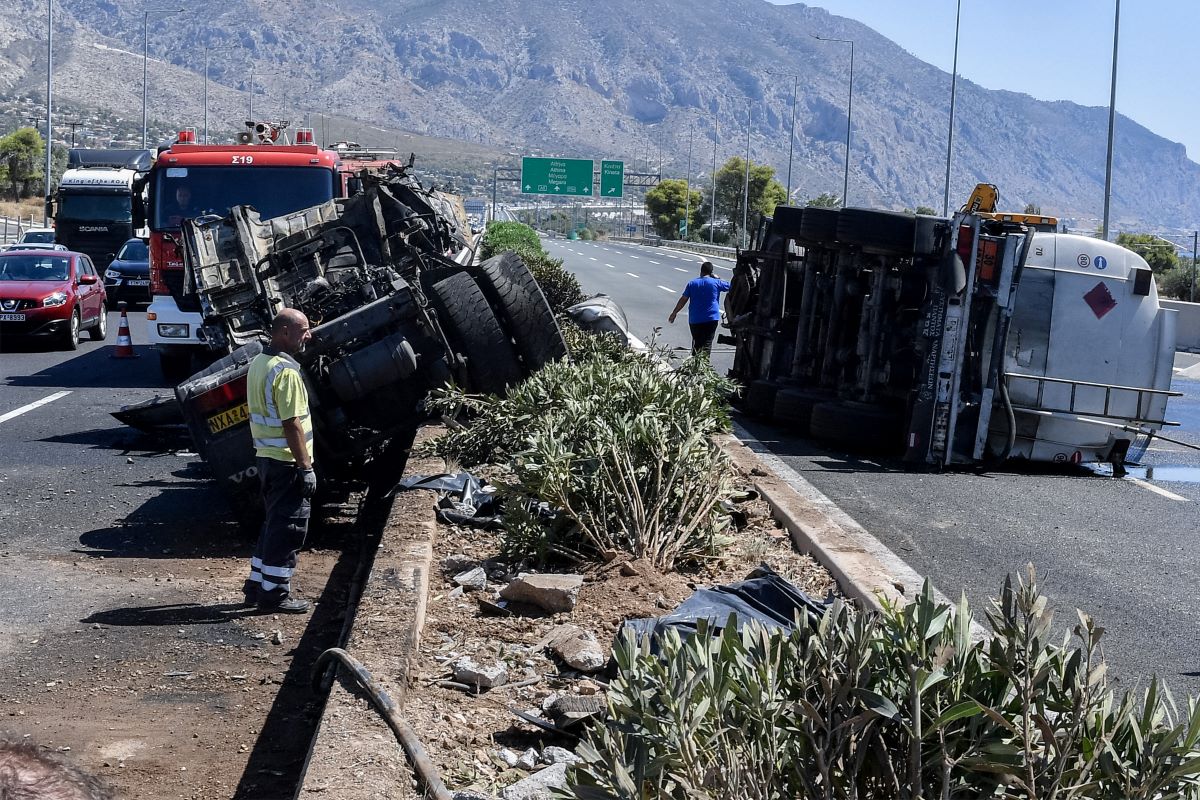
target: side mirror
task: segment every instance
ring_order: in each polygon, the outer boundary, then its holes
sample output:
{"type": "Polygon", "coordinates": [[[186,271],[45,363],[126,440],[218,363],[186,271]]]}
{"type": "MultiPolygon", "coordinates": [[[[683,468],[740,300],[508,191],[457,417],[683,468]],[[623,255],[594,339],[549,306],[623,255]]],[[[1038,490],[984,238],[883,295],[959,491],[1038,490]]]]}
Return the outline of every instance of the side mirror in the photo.
{"type": "Polygon", "coordinates": [[[116,257],[114,253],[107,253],[106,256],[106,260],[110,262],[116,258],[114,257],[116,257]]]}
{"type": "Polygon", "coordinates": [[[88,274],[84,274],[79,277],[79,284],[84,285],[89,285],[96,284],[98,280],[96,275],[88,274]]]}

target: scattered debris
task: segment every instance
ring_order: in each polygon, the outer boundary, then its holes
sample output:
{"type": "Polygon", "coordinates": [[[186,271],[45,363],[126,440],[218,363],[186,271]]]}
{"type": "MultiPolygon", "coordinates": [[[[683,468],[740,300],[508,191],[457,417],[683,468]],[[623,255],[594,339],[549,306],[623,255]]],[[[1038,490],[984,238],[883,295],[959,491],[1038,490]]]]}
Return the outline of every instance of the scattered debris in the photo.
{"type": "Polygon", "coordinates": [[[477,566],[472,569],[467,570],[458,574],[453,577],[453,582],[467,591],[485,589],[487,585],[487,575],[482,567],[477,566]]]}
{"type": "Polygon", "coordinates": [[[568,749],[556,746],[548,746],[542,752],[541,757],[544,763],[548,765],[578,763],[584,759],[568,749]]]}
{"type": "Polygon", "coordinates": [[[450,575],[455,575],[467,570],[469,570],[479,565],[479,560],[464,554],[458,553],[448,556],[443,560],[442,565],[444,573],[450,575]]]}
{"type": "Polygon", "coordinates": [[[505,684],[508,678],[507,668],[501,663],[494,664],[489,666],[482,666],[469,657],[461,657],[454,665],[454,678],[456,682],[473,686],[478,690],[492,689],[505,684]]]}
{"type": "Polygon", "coordinates": [[[502,748],[497,753],[498,758],[508,767],[513,768],[517,766],[521,757],[509,748],[502,748]]]}
{"type": "Polygon", "coordinates": [[[538,644],[538,648],[548,648],[567,665],[574,669],[586,672],[596,672],[604,668],[608,660],[608,655],[594,634],[575,625],[565,624],[554,627],[538,644]]]}
{"type": "Polygon", "coordinates": [[[503,789],[500,794],[501,800],[551,800],[554,796],[552,789],[564,788],[568,764],[560,763],[548,767],[503,789]]]}
{"type": "Polygon", "coordinates": [[[521,754],[516,763],[516,766],[527,771],[531,772],[538,768],[540,761],[540,757],[538,752],[535,748],[530,748],[521,754]]]}
{"type": "Polygon", "coordinates": [[[568,612],[574,609],[583,581],[582,575],[521,573],[517,578],[502,589],[500,593],[501,597],[510,601],[528,603],[552,613],[568,612]]]}

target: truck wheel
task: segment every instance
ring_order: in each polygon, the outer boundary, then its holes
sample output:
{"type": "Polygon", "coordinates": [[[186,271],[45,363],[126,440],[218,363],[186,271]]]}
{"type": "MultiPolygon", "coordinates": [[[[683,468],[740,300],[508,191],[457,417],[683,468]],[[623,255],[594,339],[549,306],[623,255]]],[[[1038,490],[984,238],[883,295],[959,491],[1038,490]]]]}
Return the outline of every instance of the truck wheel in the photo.
{"type": "Polygon", "coordinates": [[[827,402],[815,404],[811,411],[810,434],[813,438],[854,451],[884,454],[896,454],[902,451],[903,437],[902,417],[899,412],[879,405],[856,402],[827,402]]]}
{"type": "Polygon", "coordinates": [[[773,413],[773,422],[798,433],[805,434],[809,432],[813,408],[818,404],[833,400],[833,394],[828,390],[788,388],[776,392],[773,413]]]}
{"type": "Polygon", "coordinates": [[[94,341],[104,341],[107,335],[107,315],[108,311],[106,303],[102,303],[100,308],[99,315],[96,323],[89,331],[90,338],[94,341]]]}
{"type": "Polygon", "coordinates": [[[465,358],[467,375],[470,385],[466,387],[468,391],[486,393],[503,393],[507,387],[521,382],[522,374],[515,350],[502,329],[478,284],[466,273],[457,273],[433,285],[431,297],[452,347],[465,358]]]}
{"type": "Polygon", "coordinates": [[[471,272],[501,321],[507,324],[519,354],[529,372],[536,371],[550,362],[566,357],[567,351],[564,339],[545,296],[531,272],[516,253],[506,252],[493,257],[472,268],[471,272]]]}
{"type": "Polygon", "coordinates": [[[838,209],[807,207],[803,211],[799,226],[799,239],[818,244],[831,244],[838,239],[838,221],[840,213],[838,209]]]}
{"type": "Polygon", "coordinates": [[[860,247],[864,252],[882,255],[908,256],[913,254],[916,223],[915,215],[906,213],[857,208],[843,209],[837,223],[837,237],[840,242],[860,247]]]}
{"type": "Polygon", "coordinates": [[[158,349],[158,353],[160,369],[165,379],[173,386],[182,382],[192,375],[192,354],[185,349],[181,352],[173,350],[158,349]]]}

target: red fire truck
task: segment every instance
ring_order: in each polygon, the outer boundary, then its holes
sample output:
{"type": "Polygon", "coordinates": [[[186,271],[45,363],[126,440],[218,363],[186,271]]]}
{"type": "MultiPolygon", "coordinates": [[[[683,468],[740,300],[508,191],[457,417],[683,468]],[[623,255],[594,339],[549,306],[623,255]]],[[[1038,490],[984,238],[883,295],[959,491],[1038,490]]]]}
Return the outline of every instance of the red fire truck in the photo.
{"type": "Polygon", "coordinates": [[[288,123],[248,122],[236,145],[197,145],[194,128],[181,131],[176,142],[160,151],[148,177],[148,218],[150,233],[150,274],[152,301],[147,314],[147,341],[156,347],[164,375],[174,383],[185,379],[196,367],[195,356],[205,354],[199,298],[184,285],[184,272],[178,237],[181,220],[207,216],[224,217],[234,205],[252,205],[265,220],[317,205],[344,194],[339,154],[316,146],[312,129],[297,129],[294,144],[289,142],[284,132],[288,123]]]}

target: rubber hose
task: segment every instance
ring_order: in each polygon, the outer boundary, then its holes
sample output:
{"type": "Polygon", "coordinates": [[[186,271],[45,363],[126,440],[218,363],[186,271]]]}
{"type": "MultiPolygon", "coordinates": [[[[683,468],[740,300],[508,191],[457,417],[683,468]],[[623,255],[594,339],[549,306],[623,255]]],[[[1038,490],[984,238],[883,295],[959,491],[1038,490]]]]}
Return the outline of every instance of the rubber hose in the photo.
{"type": "Polygon", "coordinates": [[[425,787],[429,796],[437,800],[452,800],[452,796],[441,780],[436,769],[411,726],[400,715],[395,703],[385,690],[377,684],[365,666],[343,649],[334,647],[326,650],[317,659],[313,667],[314,687],[320,683],[324,666],[331,660],[336,660],[346,667],[358,686],[365,691],[396,737],[419,780],[425,787]]]}
{"type": "Polygon", "coordinates": [[[1005,447],[1000,457],[1000,461],[1002,462],[1008,459],[1015,445],[1016,435],[1016,427],[1015,414],[1007,388],[1007,381],[1003,378],[999,381],[1001,397],[1005,409],[1008,426],[1008,435],[1005,447]]]}

